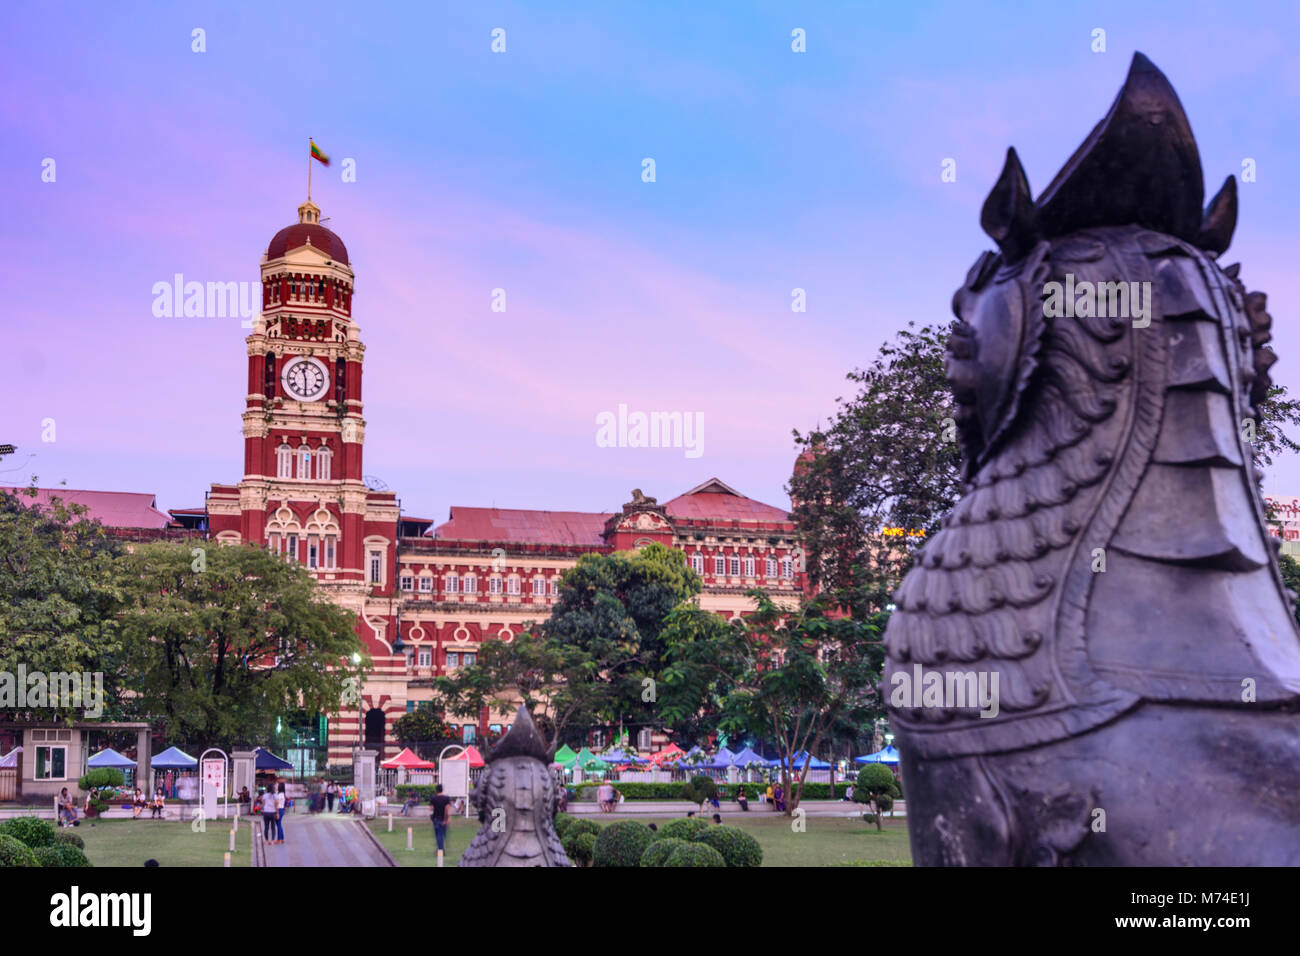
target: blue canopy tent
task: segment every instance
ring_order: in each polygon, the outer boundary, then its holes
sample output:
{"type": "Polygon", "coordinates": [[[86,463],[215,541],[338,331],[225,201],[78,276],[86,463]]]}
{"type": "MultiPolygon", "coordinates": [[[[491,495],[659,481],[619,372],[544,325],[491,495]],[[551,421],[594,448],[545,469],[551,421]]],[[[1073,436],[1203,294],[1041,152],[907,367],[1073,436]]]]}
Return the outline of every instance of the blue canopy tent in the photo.
{"type": "Polygon", "coordinates": [[[104,768],[133,769],[137,766],[136,761],[131,760],[111,748],[107,748],[87,759],[87,766],[93,769],[104,768]]]}
{"type": "MultiPolygon", "coordinates": [[[[808,755],[806,751],[800,751],[793,755],[791,762],[791,766],[793,770],[802,770],[804,762],[808,755]]],[[[821,770],[830,768],[830,764],[813,756],[809,764],[809,769],[814,769],[821,770]]],[[[767,763],[773,767],[779,767],[783,764],[780,758],[775,758],[767,763]]]]}
{"type": "Polygon", "coordinates": [[[767,761],[747,746],[733,757],[733,764],[739,767],[744,768],[747,764],[755,763],[767,765],[767,761]]]}
{"type": "Polygon", "coordinates": [[[285,771],[294,769],[294,765],[287,761],[258,746],[254,752],[256,753],[255,766],[256,770],[285,771]]]}
{"type": "Polygon", "coordinates": [[[627,753],[620,749],[615,749],[599,756],[604,763],[615,764],[644,763],[648,762],[645,758],[641,758],[627,753]]]}
{"type": "Polygon", "coordinates": [[[890,745],[880,751],[870,754],[861,756],[854,758],[854,762],[858,764],[876,763],[893,764],[899,764],[899,751],[894,746],[890,745]]]}
{"type": "Polygon", "coordinates": [[[172,747],[151,758],[151,766],[157,770],[188,770],[197,768],[197,760],[178,748],[172,747]]]}
{"type": "Polygon", "coordinates": [[[699,765],[700,769],[706,769],[711,770],[724,769],[733,765],[735,756],[730,750],[725,747],[721,747],[714,756],[702,764],[699,765]]]}

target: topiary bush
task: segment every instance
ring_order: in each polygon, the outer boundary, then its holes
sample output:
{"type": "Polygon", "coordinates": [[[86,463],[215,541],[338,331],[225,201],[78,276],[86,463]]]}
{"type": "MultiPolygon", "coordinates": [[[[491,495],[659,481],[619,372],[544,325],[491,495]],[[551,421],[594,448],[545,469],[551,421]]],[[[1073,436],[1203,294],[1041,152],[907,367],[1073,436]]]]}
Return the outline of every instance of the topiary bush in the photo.
{"type": "Polygon", "coordinates": [[[59,843],[54,845],[36,848],[33,853],[37,862],[41,867],[54,868],[88,867],[92,865],[82,850],[68,844],[59,843]]]}
{"type": "Polygon", "coordinates": [[[591,865],[593,859],[596,835],[585,831],[575,832],[571,827],[561,842],[566,854],[574,866],[586,867],[591,865]]]}
{"type": "Polygon", "coordinates": [[[696,842],[684,844],[676,849],[669,855],[664,864],[665,867],[725,867],[726,863],[723,857],[716,849],[703,843],[696,842]]]}
{"type": "Polygon", "coordinates": [[[56,830],[55,838],[57,843],[70,845],[76,848],[84,851],[85,847],[84,839],[69,829],[56,830]]]}
{"type": "Polygon", "coordinates": [[[597,835],[601,832],[601,828],[592,820],[574,817],[565,829],[565,836],[575,836],[582,833],[589,833],[593,835],[597,835]]]}
{"type": "Polygon", "coordinates": [[[893,808],[893,802],[900,792],[892,771],[882,764],[868,764],[859,771],[853,797],[855,802],[869,804],[873,809],[878,830],[883,829],[881,816],[893,808]]]}
{"type": "Polygon", "coordinates": [[[643,854],[640,863],[640,867],[663,867],[667,859],[678,847],[689,845],[688,841],[676,838],[668,838],[664,839],[657,839],[649,845],[643,854]]]}
{"type": "Polygon", "coordinates": [[[657,834],[640,822],[629,820],[623,820],[612,824],[602,830],[596,840],[594,850],[594,865],[598,867],[638,867],[643,854],[657,834]]]}
{"type": "Polygon", "coordinates": [[[562,839],[565,834],[568,827],[575,821],[571,815],[563,813],[556,813],[553,823],[554,829],[557,835],[562,839]]]}
{"type": "Polygon", "coordinates": [[[79,779],[78,784],[79,789],[90,793],[90,808],[97,812],[102,812],[109,807],[112,792],[125,784],[125,776],[122,770],[117,768],[96,768],[90,770],[79,779]]]}
{"type": "Polygon", "coordinates": [[[17,839],[5,833],[0,835],[0,867],[35,867],[40,865],[31,849],[17,839]]]}
{"type": "Polygon", "coordinates": [[[21,816],[9,819],[0,825],[0,832],[6,833],[32,849],[55,845],[57,831],[49,822],[34,816],[21,816]]]}
{"type": "Polygon", "coordinates": [[[762,862],[762,850],[757,840],[749,833],[738,827],[726,825],[717,825],[707,827],[695,837],[695,842],[705,844],[712,847],[720,853],[728,867],[759,867],[762,862]]]}
{"type": "Polygon", "coordinates": [[[694,840],[697,835],[708,828],[708,823],[700,818],[677,818],[659,827],[658,838],[676,838],[689,842],[694,840]]]}
{"type": "Polygon", "coordinates": [[[702,808],[704,803],[713,799],[718,793],[717,784],[709,777],[702,775],[698,775],[691,778],[689,782],[681,788],[681,798],[696,804],[702,808]]]}

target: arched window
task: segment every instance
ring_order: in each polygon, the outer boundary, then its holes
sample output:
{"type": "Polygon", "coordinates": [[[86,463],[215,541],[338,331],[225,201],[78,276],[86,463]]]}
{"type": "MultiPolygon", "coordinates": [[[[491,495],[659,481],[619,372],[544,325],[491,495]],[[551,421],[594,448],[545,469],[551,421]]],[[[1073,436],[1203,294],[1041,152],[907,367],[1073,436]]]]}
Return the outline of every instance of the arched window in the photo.
{"type": "Polygon", "coordinates": [[[317,450],[316,457],[316,477],[320,480],[329,480],[331,476],[332,451],[328,446],[323,446],[317,450]]]}
{"type": "Polygon", "coordinates": [[[281,444],[277,450],[277,477],[282,478],[292,478],[292,467],[293,455],[292,450],[288,444],[281,444]]]}
{"type": "Polygon", "coordinates": [[[307,445],[299,445],[298,454],[299,463],[298,468],[298,479],[311,479],[311,452],[307,445]]]}

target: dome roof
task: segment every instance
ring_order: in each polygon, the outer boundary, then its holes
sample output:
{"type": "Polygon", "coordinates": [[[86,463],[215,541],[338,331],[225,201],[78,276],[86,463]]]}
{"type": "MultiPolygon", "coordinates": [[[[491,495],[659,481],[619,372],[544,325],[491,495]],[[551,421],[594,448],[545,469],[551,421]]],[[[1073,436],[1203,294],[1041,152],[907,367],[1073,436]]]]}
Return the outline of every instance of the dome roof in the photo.
{"type": "Polygon", "coordinates": [[[282,257],[289,251],[310,243],[314,247],[322,250],[334,260],[346,265],[350,264],[346,247],[341,239],[329,229],[314,223],[300,222],[284,228],[277,232],[270,242],[267,249],[267,259],[272,260],[282,257]]]}

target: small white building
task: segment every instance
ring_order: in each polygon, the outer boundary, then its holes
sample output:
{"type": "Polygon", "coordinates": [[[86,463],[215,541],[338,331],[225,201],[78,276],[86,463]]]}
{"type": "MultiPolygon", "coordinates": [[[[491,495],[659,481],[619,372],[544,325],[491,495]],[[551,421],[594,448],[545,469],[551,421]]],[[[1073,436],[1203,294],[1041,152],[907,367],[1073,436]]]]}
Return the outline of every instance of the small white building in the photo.
{"type": "Polygon", "coordinates": [[[75,795],[78,780],[87,770],[86,762],[93,752],[87,749],[91,733],[98,731],[136,731],[138,760],[135,780],[148,781],[151,742],[150,725],[144,722],[79,721],[70,724],[57,722],[5,723],[0,728],[22,733],[21,775],[18,780],[18,796],[29,802],[34,798],[56,796],[65,786],[75,795]]]}

